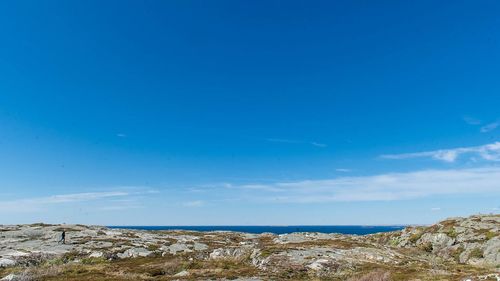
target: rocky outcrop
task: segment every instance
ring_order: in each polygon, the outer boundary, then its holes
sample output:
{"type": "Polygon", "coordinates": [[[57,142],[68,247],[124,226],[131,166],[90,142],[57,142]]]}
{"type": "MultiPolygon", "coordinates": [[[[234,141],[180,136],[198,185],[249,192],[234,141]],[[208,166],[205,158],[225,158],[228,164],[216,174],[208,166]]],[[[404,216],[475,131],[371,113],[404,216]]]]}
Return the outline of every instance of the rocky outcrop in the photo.
{"type": "MultiPolygon", "coordinates": [[[[69,225],[46,225],[42,224],[26,225],[0,226],[0,278],[11,278],[1,280],[18,280],[7,268],[30,269],[45,264],[90,264],[100,261],[110,266],[121,260],[139,258],[143,261],[161,259],[162,268],[154,270],[148,278],[170,274],[175,279],[200,279],[195,276],[212,276],[223,271],[208,273],[201,268],[222,265],[224,270],[233,269],[236,265],[245,267],[245,273],[259,275],[257,279],[249,275],[247,280],[260,280],[303,279],[307,277],[347,280],[362,270],[373,267],[400,269],[402,274],[412,268],[414,274],[423,274],[449,276],[469,276],[468,270],[477,277],[470,280],[487,280],[497,275],[500,264],[500,215],[479,215],[466,218],[452,218],[430,226],[408,227],[400,231],[362,236],[318,233],[297,233],[278,235],[267,233],[258,235],[254,234],[227,232],[147,231],[108,228],[97,226],[69,225]],[[66,231],[66,244],[57,243],[62,229],[66,231]],[[174,267],[171,271],[164,266],[181,262],[183,267],[174,267]],[[461,268],[462,263],[473,267],[461,268]],[[455,269],[449,265],[456,265],[455,269]]],[[[386,271],[377,272],[365,276],[388,276],[386,271]]]]}
{"type": "Polygon", "coordinates": [[[500,265],[500,215],[477,215],[466,218],[451,218],[433,225],[426,227],[410,227],[406,228],[400,232],[390,234],[392,243],[400,247],[409,248],[415,247],[447,259],[453,259],[460,263],[489,265],[492,266],[500,265]]]}

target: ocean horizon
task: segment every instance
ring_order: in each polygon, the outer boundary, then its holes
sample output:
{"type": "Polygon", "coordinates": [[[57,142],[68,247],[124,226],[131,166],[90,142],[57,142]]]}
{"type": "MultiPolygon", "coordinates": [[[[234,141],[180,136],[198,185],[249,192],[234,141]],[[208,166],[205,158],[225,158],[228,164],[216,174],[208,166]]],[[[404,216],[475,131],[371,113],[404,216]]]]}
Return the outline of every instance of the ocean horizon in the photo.
{"type": "Polygon", "coordinates": [[[108,226],[109,228],[118,229],[148,230],[161,231],[174,230],[197,231],[205,232],[214,231],[227,231],[248,233],[257,234],[265,233],[284,234],[299,232],[310,232],[347,234],[362,235],[401,230],[406,226],[402,225],[382,225],[378,226],[364,225],[297,225],[271,226],[243,225],[239,226],[235,225],[236,226],[108,226]]]}

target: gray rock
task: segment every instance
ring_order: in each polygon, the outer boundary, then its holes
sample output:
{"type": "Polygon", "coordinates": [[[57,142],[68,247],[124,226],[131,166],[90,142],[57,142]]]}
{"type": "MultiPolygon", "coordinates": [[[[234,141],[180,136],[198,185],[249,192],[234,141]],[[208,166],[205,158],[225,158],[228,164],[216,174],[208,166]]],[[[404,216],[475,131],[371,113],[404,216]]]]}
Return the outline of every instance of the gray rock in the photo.
{"type": "Polygon", "coordinates": [[[208,249],[208,246],[205,244],[197,242],[195,242],[194,245],[194,250],[197,251],[202,251],[208,249]]]}
{"type": "Polygon", "coordinates": [[[174,277],[185,277],[189,275],[189,272],[185,270],[182,271],[174,275],[174,277]]]}
{"type": "Polygon", "coordinates": [[[144,248],[131,248],[122,253],[117,254],[118,258],[127,258],[142,257],[146,257],[152,255],[152,252],[144,248]]]}
{"type": "Polygon", "coordinates": [[[209,256],[210,259],[229,258],[239,258],[243,257],[252,253],[252,248],[248,246],[244,246],[240,247],[237,247],[219,248],[212,251],[209,256]]]}
{"type": "Polygon", "coordinates": [[[14,260],[6,258],[0,258],[0,267],[8,267],[16,265],[16,262],[14,260]]]}
{"type": "Polygon", "coordinates": [[[497,235],[497,237],[490,239],[485,245],[485,246],[483,254],[485,262],[486,263],[493,265],[500,265],[500,239],[497,235]]]}
{"type": "Polygon", "coordinates": [[[169,253],[174,254],[174,255],[178,253],[179,252],[190,252],[192,251],[188,245],[186,244],[180,243],[176,243],[169,246],[168,245],[168,249],[169,253]]]}
{"type": "MultiPolygon", "coordinates": [[[[401,231],[363,236],[334,234],[310,233],[295,233],[282,235],[268,234],[248,234],[232,232],[214,232],[202,233],[179,231],[165,231],[165,232],[111,229],[97,226],[56,225],[52,226],[38,225],[0,226],[0,267],[18,265],[27,266],[37,266],[46,260],[59,257],[69,252],[75,252],[88,257],[112,259],[141,257],[153,255],[149,249],[162,245],[159,250],[164,256],[174,254],[193,252],[193,254],[183,255],[175,259],[192,262],[204,262],[208,259],[240,259],[253,265],[265,276],[266,272],[292,271],[307,271],[320,279],[327,274],[335,274],[334,279],[348,280],[353,272],[367,265],[375,265],[387,267],[400,263],[429,265],[439,267],[443,266],[442,262],[453,263],[458,260],[484,269],[484,274],[491,273],[489,269],[500,266],[500,215],[481,215],[467,218],[453,218],[431,226],[409,227],[401,231]],[[61,227],[67,229],[68,244],[64,245],[55,242],[61,227]],[[432,253],[424,251],[429,249],[427,244],[432,245],[432,253]]],[[[186,279],[182,270],[177,274],[178,279],[186,279]]],[[[444,270],[433,269],[435,274],[446,274],[444,270]]],[[[484,280],[476,276],[470,276],[474,280],[484,280]]]]}
{"type": "Polygon", "coordinates": [[[318,259],[311,263],[312,264],[307,265],[308,268],[312,270],[317,271],[324,269],[325,265],[331,262],[327,259],[318,259]]]}
{"type": "Polygon", "coordinates": [[[452,246],[455,240],[452,238],[443,233],[424,233],[420,239],[419,238],[418,244],[423,244],[430,243],[432,246],[433,251],[436,252],[448,247],[452,246]]]}
{"type": "Polygon", "coordinates": [[[0,280],[5,281],[14,281],[18,279],[18,277],[17,276],[13,274],[10,274],[6,276],[1,279],[0,280]]]}
{"type": "Polygon", "coordinates": [[[102,252],[94,252],[90,254],[89,257],[92,258],[100,258],[104,256],[104,253],[102,252]]]}

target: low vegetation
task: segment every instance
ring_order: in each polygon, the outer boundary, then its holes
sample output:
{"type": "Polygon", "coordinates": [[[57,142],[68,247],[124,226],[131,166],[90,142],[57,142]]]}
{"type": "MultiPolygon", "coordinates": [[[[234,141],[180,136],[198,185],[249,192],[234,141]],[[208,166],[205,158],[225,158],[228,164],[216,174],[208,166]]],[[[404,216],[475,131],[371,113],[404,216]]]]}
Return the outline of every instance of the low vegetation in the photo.
{"type": "Polygon", "coordinates": [[[101,227],[36,225],[0,228],[5,243],[0,244],[0,258],[5,259],[15,249],[15,266],[0,267],[0,278],[10,276],[19,281],[33,281],[148,280],[231,280],[244,277],[262,280],[320,280],[343,281],[406,281],[410,280],[429,281],[461,281],[474,276],[471,280],[495,280],[499,264],[492,255],[498,247],[498,229],[500,216],[483,216],[459,220],[448,220],[429,227],[410,227],[402,231],[363,236],[305,233],[282,235],[263,234],[259,235],[225,232],[206,233],[187,231],[156,231],[112,230],[101,227]],[[62,229],[73,229],[67,232],[68,244],[60,245],[52,237],[62,229]],[[26,240],[27,234],[32,234],[33,240],[26,240]],[[474,227],[476,222],[482,227],[474,227]]]}

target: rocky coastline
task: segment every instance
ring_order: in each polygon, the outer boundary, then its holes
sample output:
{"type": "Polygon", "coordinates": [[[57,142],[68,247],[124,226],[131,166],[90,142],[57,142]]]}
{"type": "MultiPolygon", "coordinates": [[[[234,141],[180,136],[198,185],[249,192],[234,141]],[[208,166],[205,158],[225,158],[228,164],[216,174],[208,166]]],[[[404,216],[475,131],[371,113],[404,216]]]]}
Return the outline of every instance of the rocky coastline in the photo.
{"type": "Polygon", "coordinates": [[[429,226],[408,227],[400,231],[359,236],[355,235],[312,233],[297,233],[278,235],[269,233],[255,234],[232,232],[158,231],[147,231],[123,229],[112,229],[100,226],[35,224],[27,225],[0,225],[0,280],[177,280],[375,280],[383,281],[396,280],[487,280],[500,281],[500,215],[475,215],[465,218],[451,218],[429,226]],[[66,244],[58,243],[61,231],[66,230],[66,244]]]}

